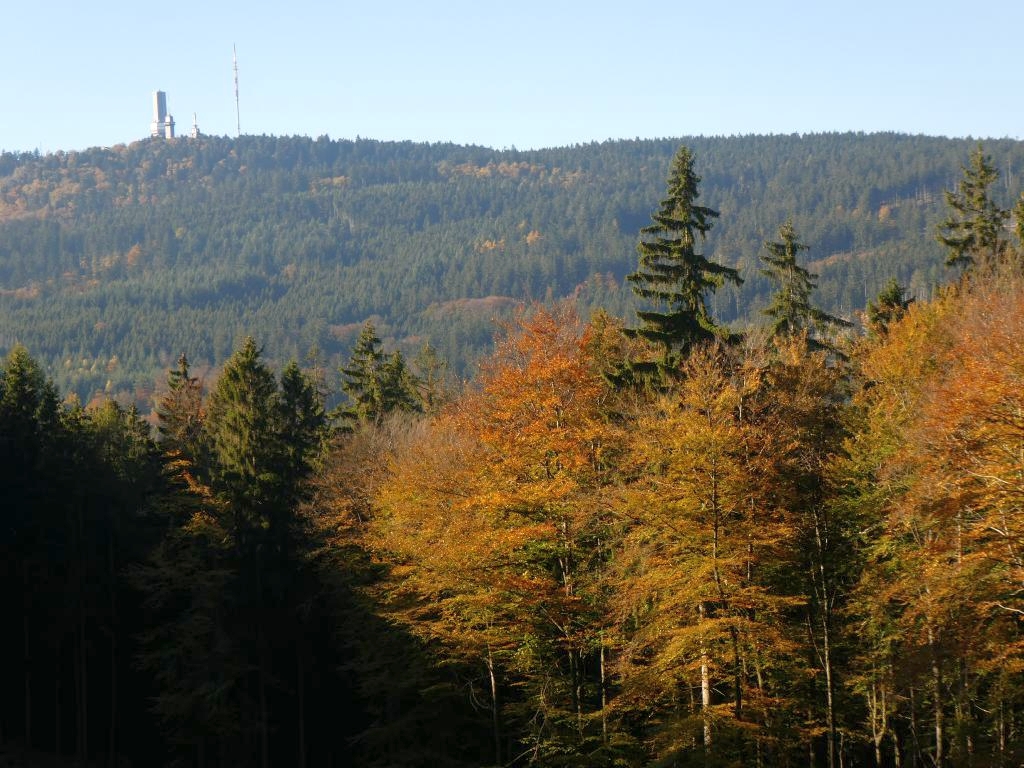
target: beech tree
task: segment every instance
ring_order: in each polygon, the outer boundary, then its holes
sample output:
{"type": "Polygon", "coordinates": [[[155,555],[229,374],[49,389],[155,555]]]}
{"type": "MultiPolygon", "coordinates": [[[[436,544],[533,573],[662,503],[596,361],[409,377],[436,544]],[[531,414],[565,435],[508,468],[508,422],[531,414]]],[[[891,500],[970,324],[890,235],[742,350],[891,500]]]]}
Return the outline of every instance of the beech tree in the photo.
{"type": "Polygon", "coordinates": [[[798,600],[769,588],[776,572],[792,561],[795,529],[784,507],[780,458],[791,450],[783,422],[774,423],[760,402],[763,382],[761,367],[730,364],[720,353],[697,349],[683,367],[680,383],[653,403],[632,430],[630,462],[635,480],[623,497],[621,514],[631,521],[617,564],[616,601],[624,646],[621,667],[623,691],[620,703],[658,724],[648,736],[655,753],[667,759],[698,747],[712,765],[754,752],[764,761],[769,744],[792,737],[793,717],[787,689],[803,672],[783,616],[798,600]]]}
{"type": "Polygon", "coordinates": [[[607,556],[609,519],[596,493],[610,478],[609,456],[614,444],[613,431],[600,411],[610,392],[588,355],[589,337],[568,314],[538,310],[499,344],[494,356],[483,365],[480,389],[459,399],[396,463],[394,477],[381,489],[377,544],[396,561],[397,589],[417,598],[407,618],[414,630],[442,642],[457,657],[484,670],[494,738],[494,763],[512,760],[503,745],[509,732],[532,761],[548,761],[558,754],[597,755],[610,747],[598,716],[608,696],[600,572],[607,556]]]}

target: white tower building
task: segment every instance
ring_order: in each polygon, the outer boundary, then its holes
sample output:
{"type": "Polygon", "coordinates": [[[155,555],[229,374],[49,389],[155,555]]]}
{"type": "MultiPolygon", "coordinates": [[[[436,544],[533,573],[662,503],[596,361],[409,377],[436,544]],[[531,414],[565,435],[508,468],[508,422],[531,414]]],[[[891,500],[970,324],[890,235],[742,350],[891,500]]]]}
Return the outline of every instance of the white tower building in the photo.
{"type": "Polygon", "coordinates": [[[166,96],[165,92],[161,91],[155,91],[153,95],[153,112],[154,116],[151,126],[151,137],[158,138],[174,138],[174,132],[175,124],[172,116],[167,113],[166,96]]]}

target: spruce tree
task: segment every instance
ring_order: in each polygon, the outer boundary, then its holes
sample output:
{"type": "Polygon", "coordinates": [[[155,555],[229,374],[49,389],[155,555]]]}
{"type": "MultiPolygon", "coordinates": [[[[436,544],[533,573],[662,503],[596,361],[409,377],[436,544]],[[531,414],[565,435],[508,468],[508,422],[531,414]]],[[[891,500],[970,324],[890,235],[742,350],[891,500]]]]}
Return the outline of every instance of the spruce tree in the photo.
{"type": "Polygon", "coordinates": [[[679,359],[697,343],[730,338],[728,331],[716,324],[708,311],[705,297],[727,281],[737,285],[742,282],[737,270],[711,261],[697,251],[699,241],[704,242],[719,212],[698,204],[700,177],[693,170],[694,157],[688,147],[682,146],[674,158],[668,180],[667,193],[656,212],[652,214],[652,224],[642,228],[637,250],[639,257],[637,271],[627,276],[637,296],[654,304],[655,308],[636,311],[642,326],[627,330],[628,335],[642,338],[662,348],[661,362],[634,364],[634,369],[642,375],[674,369],[679,359]]]}
{"type": "Polygon", "coordinates": [[[897,282],[896,278],[891,278],[887,284],[874,300],[868,302],[866,317],[869,331],[876,336],[881,336],[888,332],[889,326],[903,317],[914,299],[907,296],[905,288],[897,282]]]}
{"type": "Polygon", "coordinates": [[[406,364],[399,350],[386,357],[381,350],[381,340],[377,337],[373,324],[367,321],[357,340],[348,363],[339,370],[342,376],[342,389],[349,401],[336,410],[334,415],[341,418],[343,430],[351,430],[356,423],[380,423],[383,418],[394,411],[414,412],[424,410],[418,393],[419,383],[406,364]]]}
{"type": "Polygon", "coordinates": [[[381,342],[372,323],[367,321],[363,327],[347,363],[340,368],[342,379],[341,388],[347,398],[347,402],[334,413],[342,419],[344,428],[350,428],[353,423],[361,421],[374,421],[379,413],[380,393],[378,373],[383,357],[381,350],[381,342]]]}
{"type": "Polygon", "coordinates": [[[261,359],[261,351],[250,336],[227,362],[210,397],[204,429],[209,452],[209,474],[214,488],[227,502],[232,514],[236,534],[242,536],[262,527],[264,516],[275,503],[279,503],[283,479],[280,473],[282,449],[279,425],[279,392],[274,376],[261,359]]]}
{"type": "Polygon", "coordinates": [[[202,422],[201,415],[202,388],[199,380],[191,375],[187,357],[184,353],[179,357],[177,368],[170,370],[167,377],[168,390],[157,404],[158,432],[160,446],[166,454],[175,456],[187,462],[194,462],[198,457],[202,422]]]}
{"type": "Polygon", "coordinates": [[[789,336],[805,333],[812,348],[829,348],[811,335],[830,327],[849,327],[850,323],[827,313],[811,304],[810,296],[816,286],[817,276],[797,263],[797,254],[810,248],[799,241],[792,220],[787,220],[779,229],[779,242],[766,241],[761,258],[767,266],[759,271],[777,287],[769,305],[763,312],[771,319],[770,331],[773,338],[789,336]]]}
{"type": "Polygon", "coordinates": [[[947,248],[946,266],[966,269],[983,265],[994,266],[1003,255],[1007,245],[1003,232],[1004,224],[1009,217],[1009,212],[997,206],[990,196],[989,189],[998,178],[998,172],[980,144],[970,158],[970,167],[962,166],[963,176],[955,191],[945,191],[945,199],[952,212],[940,225],[936,239],[947,248]]]}

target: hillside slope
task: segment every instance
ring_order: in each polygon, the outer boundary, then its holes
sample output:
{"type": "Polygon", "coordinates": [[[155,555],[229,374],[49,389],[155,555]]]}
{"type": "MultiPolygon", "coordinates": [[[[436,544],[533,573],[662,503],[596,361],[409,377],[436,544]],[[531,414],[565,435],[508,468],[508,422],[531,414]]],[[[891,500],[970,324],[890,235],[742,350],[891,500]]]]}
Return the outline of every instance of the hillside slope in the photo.
{"type": "MultiPolygon", "coordinates": [[[[585,311],[599,305],[631,318],[632,299],[621,278],[636,266],[636,237],[663,193],[669,161],[681,142],[692,147],[703,182],[701,202],[722,212],[705,252],[740,269],[747,283],[715,297],[712,306],[724,322],[756,322],[769,287],[757,272],[760,245],[791,215],[820,277],[817,300],[830,312],[851,316],[893,275],[921,296],[948,278],[933,231],[944,212],[942,190],[953,187],[976,142],[892,134],[826,135],[635,140],[526,152],[445,145],[256,136],[142,141],[126,146],[48,155],[0,153],[0,353],[21,341],[48,369],[62,390],[75,390],[84,400],[101,391],[144,403],[182,350],[201,368],[218,365],[247,333],[259,338],[271,360],[302,359],[315,347],[329,371],[344,357],[361,324],[371,318],[388,345],[412,354],[428,340],[461,372],[490,340],[494,317],[520,301],[577,296],[585,311]]],[[[996,196],[1008,207],[1019,193],[1024,143],[1004,139],[984,143],[1003,175],[996,196]]]]}

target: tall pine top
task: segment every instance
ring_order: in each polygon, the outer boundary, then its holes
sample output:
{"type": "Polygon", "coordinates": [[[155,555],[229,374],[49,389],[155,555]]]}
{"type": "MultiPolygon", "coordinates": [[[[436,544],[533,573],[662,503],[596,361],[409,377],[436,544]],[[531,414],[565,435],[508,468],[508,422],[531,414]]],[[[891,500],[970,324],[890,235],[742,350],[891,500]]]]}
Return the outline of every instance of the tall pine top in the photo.
{"type": "Polygon", "coordinates": [[[737,270],[711,261],[697,251],[698,239],[703,244],[719,212],[698,204],[700,177],[693,170],[694,156],[687,146],[682,146],[673,160],[667,186],[667,194],[652,217],[652,224],[641,229],[641,239],[637,246],[638,269],[627,277],[637,295],[655,305],[653,309],[637,311],[641,326],[628,332],[661,346],[664,352],[660,366],[673,367],[678,353],[685,354],[694,344],[728,336],[727,331],[716,324],[707,312],[706,295],[728,281],[738,285],[742,282],[737,270]]]}

